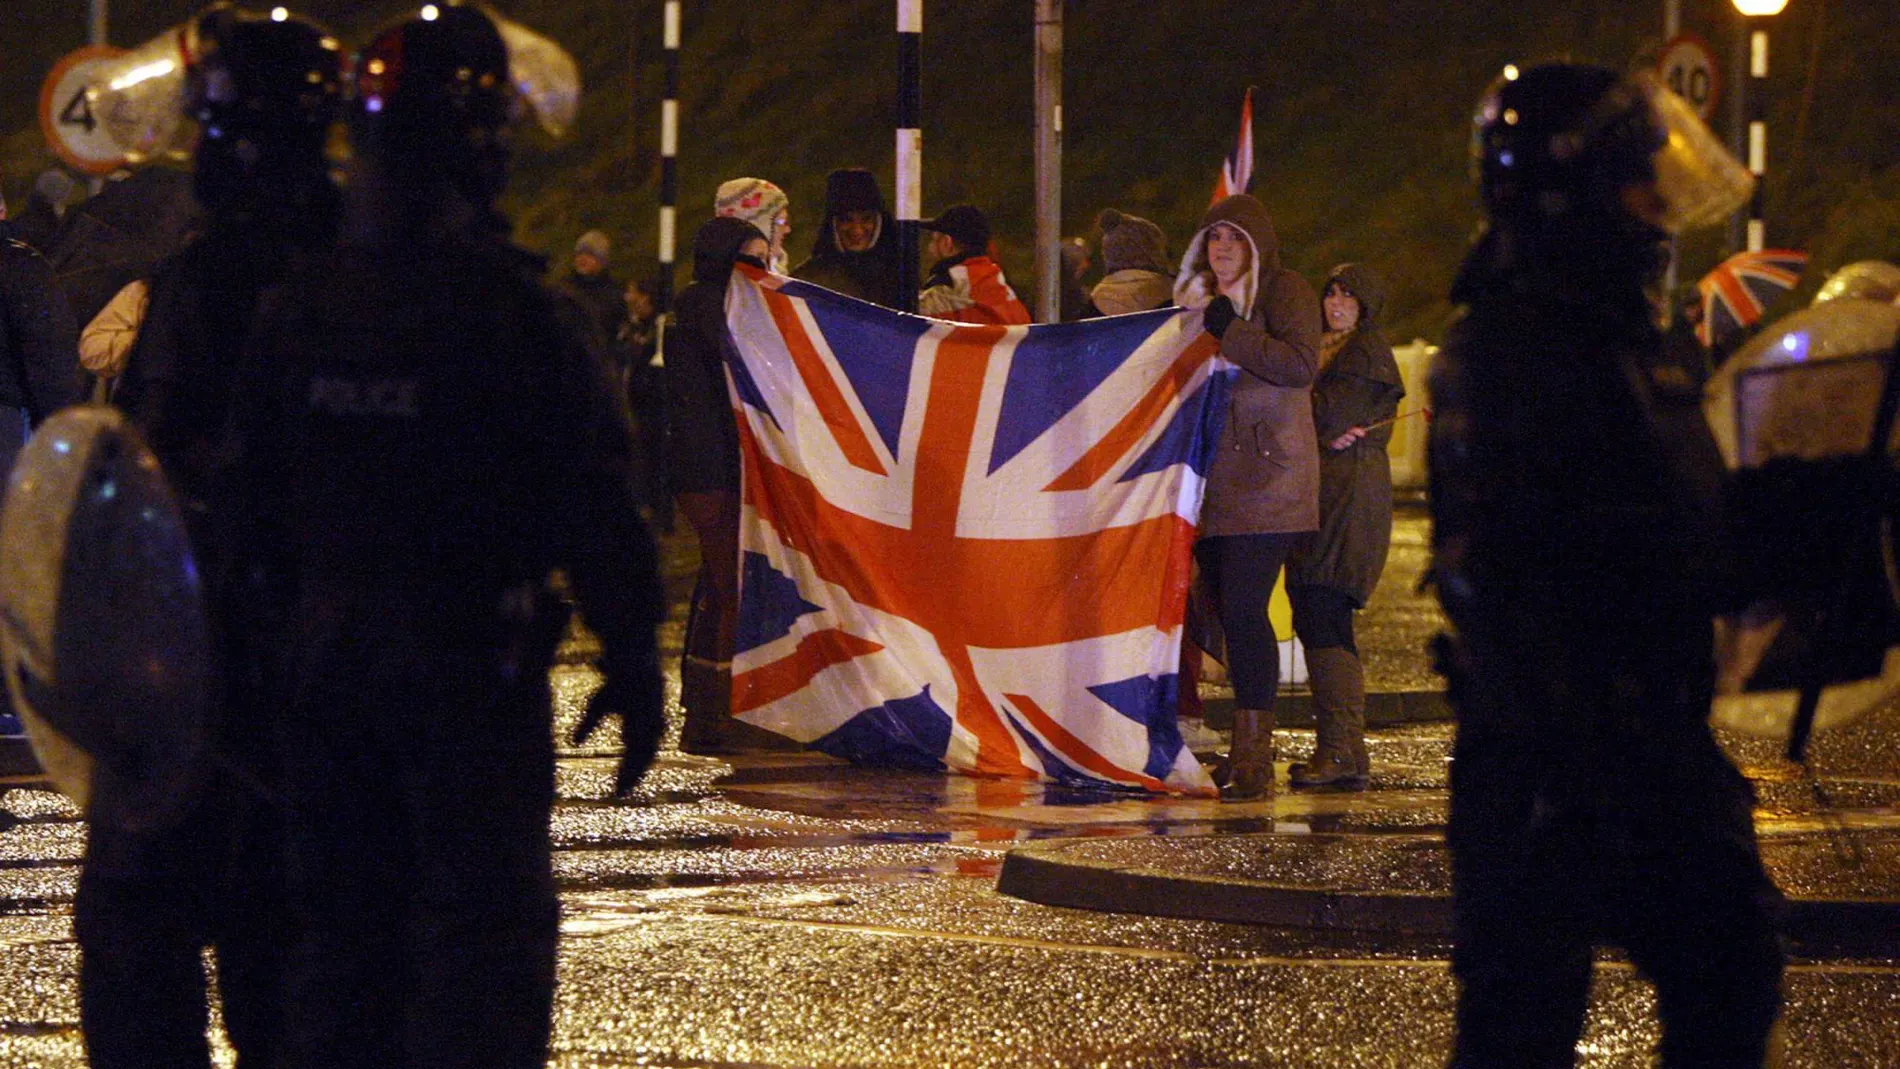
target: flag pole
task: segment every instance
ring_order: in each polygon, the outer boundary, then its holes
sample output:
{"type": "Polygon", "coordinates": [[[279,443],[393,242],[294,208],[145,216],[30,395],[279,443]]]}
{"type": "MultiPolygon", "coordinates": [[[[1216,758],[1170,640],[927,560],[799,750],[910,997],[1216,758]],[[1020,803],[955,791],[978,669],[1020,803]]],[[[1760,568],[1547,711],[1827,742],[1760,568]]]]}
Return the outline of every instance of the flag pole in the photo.
{"type": "Polygon", "coordinates": [[[1061,319],[1061,296],[1064,270],[1061,258],[1062,88],[1063,30],[1063,0],[1035,0],[1035,101],[1036,232],[1037,320],[1050,324],[1061,319]]]}
{"type": "Polygon", "coordinates": [[[898,256],[895,268],[900,310],[915,313],[918,293],[916,276],[920,247],[922,141],[921,131],[921,44],[924,0],[896,0],[896,22],[899,76],[895,160],[898,256]]]}

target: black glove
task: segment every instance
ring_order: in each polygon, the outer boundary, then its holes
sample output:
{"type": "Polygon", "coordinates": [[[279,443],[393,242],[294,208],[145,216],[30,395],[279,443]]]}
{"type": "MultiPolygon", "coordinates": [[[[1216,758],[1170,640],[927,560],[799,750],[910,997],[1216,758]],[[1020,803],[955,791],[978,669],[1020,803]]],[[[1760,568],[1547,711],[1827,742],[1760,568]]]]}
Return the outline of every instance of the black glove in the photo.
{"type": "Polygon", "coordinates": [[[1225,332],[1237,316],[1233,302],[1229,297],[1222,295],[1217,297],[1207,305],[1204,311],[1204,325],[1206,330],[1218,339],[1222,338],[1225,332]]]}
{"type": "Polygon", "coordinates": [[[602,722],[612,715],[621,719],[623,753],[617,769],[613,793],[622,797],[636,786],[655,758],[665,728],[663,684],[657,661],[650,658],[642,662],[617,666],[603,665],[604,682],[592,697],[572,736],[572,741],[577,745],[585,741],[602,722]]]}

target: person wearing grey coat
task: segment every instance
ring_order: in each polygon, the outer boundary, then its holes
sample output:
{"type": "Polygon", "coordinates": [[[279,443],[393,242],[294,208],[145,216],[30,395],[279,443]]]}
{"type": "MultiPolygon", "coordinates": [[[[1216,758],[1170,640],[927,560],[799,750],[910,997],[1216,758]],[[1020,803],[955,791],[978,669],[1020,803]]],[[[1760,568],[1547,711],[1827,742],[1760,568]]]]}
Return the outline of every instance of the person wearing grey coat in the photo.
{"type": "Polygon", "coordinates": [[[1321,293],[1326,332],[1321,345],[1320,371],[1313,389],[1313,412],[1320,449],[1320,527],[1313,540],[1294,555],[1288,566],[1288,593],[1294,609],[1294,628],[1303,643],[1313,692],[1318,741],[1313,760],[1290,766],[1291,785],[1364,789],[1370,773],[1364,737],[1365,689],[1353,631],[1353,614],[1365,605],[1378,581],[1389,551],[1393,509],[1390,460],[1386,450],[1404,388],[1391,348],[1378,327],[1385,289],[1375,273],[1361,264],[1335,267],[1321,293]]]}
{"type": "Polygon", "coordinates": [[[1273,777],[1273,705],[1278,685],[1278,641],[1266,612],[1268,599],[1288,554],[1319,526],[1319,463],[1311,400],[1321,332],[1319,300],[1300,274],[1280,266],[1278,238],[1265,207],[1252,196],[1237,193],[1211,206],[1184,255],[1174,291],[1177,304],[1202,314],[1206,330],[1220,341],[1220,355],[1236,367],[1225,420],[1208,473],[1195,555],[1225,631],[1228,666],[1235,685],[1237,707],[1230,757],[1214,770],[1224,799],[1247,800],[1267,794],[1273,777]]]}

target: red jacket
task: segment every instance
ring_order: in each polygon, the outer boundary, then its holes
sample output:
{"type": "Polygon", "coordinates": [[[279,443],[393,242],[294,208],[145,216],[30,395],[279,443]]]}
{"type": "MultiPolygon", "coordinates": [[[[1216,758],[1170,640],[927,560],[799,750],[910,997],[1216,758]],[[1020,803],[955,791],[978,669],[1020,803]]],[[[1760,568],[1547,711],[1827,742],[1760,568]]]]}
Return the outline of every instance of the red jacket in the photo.
{"type": "Polygon", "coordinates": [[[918,300],[918,311],[923,315],[966,323],[1000,325],[1025,325],[1032,322],[1029,312],[1008,284],[999,265],[986,256],[968,256],[944,261],[934,268],[918,300]]]}

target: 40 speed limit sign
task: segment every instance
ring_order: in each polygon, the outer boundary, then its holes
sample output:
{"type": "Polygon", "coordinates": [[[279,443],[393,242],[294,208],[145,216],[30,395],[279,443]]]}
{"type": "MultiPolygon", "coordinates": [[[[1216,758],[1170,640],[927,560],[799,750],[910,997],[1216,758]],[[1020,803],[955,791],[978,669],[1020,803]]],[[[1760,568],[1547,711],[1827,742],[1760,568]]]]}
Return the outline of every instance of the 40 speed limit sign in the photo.
{"type": "Polygon", "coordinates": [[[1718,69],[1712,51],[1706,42],[1693,34],[1682,34],[1670,40],[1664,47],[1658,67],[1658,76],[1667,87],[1687,101],[1706,123],[1712,116],[1721,88],[1718,69]]]}
{"type": "Polygon", "coordinates": [[[40,124],[47,143],[68,165],[87,174],[105,175],[125,164],[124,152],[107,133],[104,125],[94,114],[84,90],[97,69],[124,53],[123,49],[95,44],[67,54],[55,64],[42,86],[39,110],[40,124]]]}

